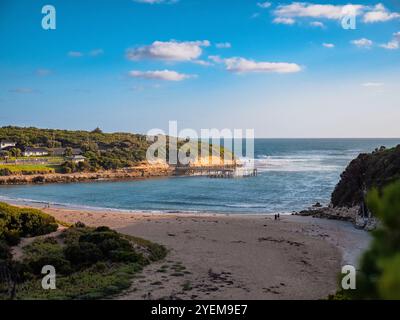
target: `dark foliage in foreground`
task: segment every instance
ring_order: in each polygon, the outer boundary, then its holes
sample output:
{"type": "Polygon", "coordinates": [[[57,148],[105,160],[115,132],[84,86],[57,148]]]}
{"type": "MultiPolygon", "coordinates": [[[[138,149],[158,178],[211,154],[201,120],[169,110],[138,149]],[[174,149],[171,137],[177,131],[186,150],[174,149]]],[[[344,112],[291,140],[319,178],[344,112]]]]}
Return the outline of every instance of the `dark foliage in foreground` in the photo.
{"type": "Polygon", "coordinates": [[[356,290],[343,290],[331,298],[336,299],[377,299],[400,300],[400,199],[400,181],[385,187],[381,193],[376,189],[372,190],[368,195],[367,199],[368,205],[374,215],[380,219],[381,223],[380,227],[372,233],[373,239],[369,249],[363,254],[360,265],[360,270],[357,271],[356,290]]]}

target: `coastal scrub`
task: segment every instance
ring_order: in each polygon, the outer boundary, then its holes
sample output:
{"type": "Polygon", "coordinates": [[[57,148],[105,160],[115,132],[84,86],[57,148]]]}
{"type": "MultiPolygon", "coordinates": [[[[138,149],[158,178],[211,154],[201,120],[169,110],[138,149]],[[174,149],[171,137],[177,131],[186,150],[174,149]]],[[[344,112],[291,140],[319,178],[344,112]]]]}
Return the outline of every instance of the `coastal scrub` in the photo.
{"type": "Polygon", "coordinates": [[[163,259],[167,253],[166,249],[162,246],[143,239],[121,234],[107,227],[90,228],[80,222],[66,229],[53,232],[59,228],[53,217],[43,213],[39,210],[19,208],[0,203],[0,299],[95,299],[107,297],[128,288],[134,275],[151,262],[163,259]],[[43,278],[42,269],[46,264],[54,267],[56,271],[56,290],[43,290],[41,283],[43,278]],[[25,246],[17,246],[21,237],[33,236],[25,246]],[[22,251],[21,256],[15,257],[15,251],[22,251]]]}

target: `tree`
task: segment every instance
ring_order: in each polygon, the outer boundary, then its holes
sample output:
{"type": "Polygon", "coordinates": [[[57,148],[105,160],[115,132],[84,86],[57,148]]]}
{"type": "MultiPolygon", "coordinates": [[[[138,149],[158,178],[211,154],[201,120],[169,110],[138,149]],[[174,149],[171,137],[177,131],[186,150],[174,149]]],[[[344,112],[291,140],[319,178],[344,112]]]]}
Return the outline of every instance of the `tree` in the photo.
{"type": "Polygon", "coordinates": [[[400,200],[400,181],[399,181],[384,188],[382,193],[379,193],[377,189],[372,190],[368,195],[367,200],[368,206],[374,215],[380,219],[381,225],[377,230],[373,232],[373,239],[369,249],[364,254],[361,261],[361,267],[357,277],[357,290],[351,295],[355,298],[370,299],[400,299],[400,200]]]}
{"type": "Polygon", "coordinates": [[[65,150],[65,156],[70,157],[73,155],[73,149],[71,147],[67,147],[65,150]]]}
{"type": "Polygon", "coordinates": [[[0,156],[0,157],[5,159],[9,157],[10,156],[10,152],[8,151],[3,151],[1,155],[0,156]]]}
{"type": "Polygon", "coordinates": [[[91,132],[93,133],[97,133],[102,134],[103,133],[101,129],[98,127],[97,127],[91,132]]]}
{"type": "Polygon", "coordinates": [[[10,151],[11,155],[14,157],[20,157],[21,155],[21,150],[18,148],[12,148],[10,151]]]}

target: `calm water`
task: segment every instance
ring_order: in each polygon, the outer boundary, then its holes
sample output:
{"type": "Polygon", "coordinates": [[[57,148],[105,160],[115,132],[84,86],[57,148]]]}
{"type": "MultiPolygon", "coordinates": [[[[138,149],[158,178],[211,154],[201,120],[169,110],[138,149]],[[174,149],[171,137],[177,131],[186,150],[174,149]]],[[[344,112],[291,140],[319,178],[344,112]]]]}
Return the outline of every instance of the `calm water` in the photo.
{"type": "Polygon", "coordinates": [[[244,212],[258,213],[289,212],[306,208],[317,201],[325,204],[329,202],[330,195],[338,181],[340,174],[349,162],[361,152],[369,152],[382,145],[389,147],[400,144],[400,139],[319,139],[315,140],[303,139],[257,139],[255,143],[255,153],[256,163],[259,173],[258,177],[233,179],[209,179],[205,177],[187,177],[156,179],[141,181],[117,182],[99,182],[91,183],[0,187],[0,198],[41,201],[77,207],[112,208],[118,209],[152,211],[173,211],[244,212]]]}

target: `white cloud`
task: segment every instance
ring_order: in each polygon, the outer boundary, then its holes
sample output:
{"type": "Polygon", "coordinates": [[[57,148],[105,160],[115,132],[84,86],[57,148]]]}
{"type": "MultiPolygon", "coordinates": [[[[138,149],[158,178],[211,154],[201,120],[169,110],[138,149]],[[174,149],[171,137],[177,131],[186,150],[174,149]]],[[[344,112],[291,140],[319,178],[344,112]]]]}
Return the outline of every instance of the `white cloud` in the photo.
{"type": "Polygon", "coordinates": [[[293,73],[301,71],[301,67],[295,63],[277,62],[258,62],[240,57],[235,57],[224,59],[218,56],[209,56],[209,59],[217,63],[224,63],[226,67],[226,70],[237,73],[250,73],[254,72],[263,73],[293,73]]]}
{"type": "Polygon", "coordinates": [[[198,60],[193,60],[193,63],[203,66],[208,66],[213,65],[209,62],[204,60],[200,60],[200,59],[198,60]]]}
{"type": "Polygon", "coordinates": [[[231,48],[231,43],[227,42],[223,42],[225,43],[216,43],[215,47],[216,45],[216,47],[221,49],[226,48],[231,48]]]}
{"type": "Polygon", "coordinates": [[[154,41],[151,45],[128,49],[126,55],[129,60],[154,59],[160,60],[179,61],[190,61],[195,60],[201,56],[202,52],[202,47],[206,47],[210,46],[210,42],[208,40],[200,41],[194,41],[180,42],[173,40],[165,42],[159,41],[154,41]]]}
{"type": "Polygon", "coordinates": [[[363,38],[359,39],[351,41],[352,44],[358,47],[369,48],[373,45],[373,41],[370,40],[366,38],[363,38]]]}
{"type": "Polygon", "coordinates": [[[256,4],[258,5],[257,6],[264,9],[271,7],[272,3],[270,2],[260,2],[256,4]]]}
{"type": "Polygon", "coordinates": [[[393,34],[393,39],[387,43],[385,44],[380,45],[380,47],[390,50],[394,50],[399,49],[400,45],[400,32],[398,32],[393,34]]]}
{"type": "Polygon", "coordinates": [[[147,79],[151,79],[169,81],[181,81],[186,79],[195,77],[195,75],[191,75],[179,73],[175,71],[167,70],[144,71],[140,71],[135,70],[128,72],[131,77],[147,79]]]}
{"type": "Polygon", "coordinates": [[[311,24],[309,25],[316,27],[325,28],[325,27],[324,23],[323,23],[319,21],[313,21],[309,23],[311,24]]]}
{"type": "Polygon", "coordinates": [[[327,48],[333,48],[336,46],[334,44],[330,43],[323,43],[322,45],[327,48]]]}
{"type": "Polygon", "coordinates": [[[208,56],[208,58],[209,59],[214,62],[217,63],[223,63],[224,61],[220,56],[216,55],[212,55],[208,56]]]}
{"type": "Polygon", "coordinates": [[[274,19],[273,22],[277,24],[281,24],[292,25],[296,22],[295,21],[293,18],[291,18],[278,17],[274,19]]]}
{"type": "Polygon", "coordinates": [[[381,47],[385,49],[391,50],[395,50],[399,48],[399,42],[394,40],[392,41],[391,41],[386,44],[382,44],[381,47]]]}
{"type": "Polygon", "coordinates": [[[68,56],[73,57],[82,57],[84,54],[82,52],[78,51],[69,51],[68,54],[68,56]]]}
{"type": "Polygon", "coordinates": [[[380,87],[384,86],[384,83],[380,82],[365,82],[367,83],[363,83],[362,86],[367,87],[380,87]]]}
{"type": "Polygon", "coordinates": [[[274,15],[278,18],[290,18],[294,19],[301,18],[308,18],[338,20],[348,15],[362,16],[362,22],[367,23],[384,22],[400,18],[400,13],[396,12],[392,12],[385,7],[382,3],[372,6],[357,4],[336,5],[334,4],[317,4],[306,2],[293,2],[290,4],[279,5],[274,11],[274,15]]]}
{"type": "Polygon", "coordinates": [[[383,4],[380,3],[375,6],[372,10],[364,14],[363,21],[366,23],[383,22],[395,19],[400,18],[400,14],[399,13],[391,12],[386,9],[383,4]]]}
{"type": "Polygon", "coordinates": [[[341,18],[346,15],[351,14],[358,14],[362,11],[365,6],[361,5],[355,5],[351,4],[345,5],[318,4],[314,4],[303,2],[293,2],[292,4],[284,5],[279,5],[275,12],[274,12],[277,17],[294,18],[298,17],[309,18],[321,18],[332,19],[336,20],[341,18]]]}

